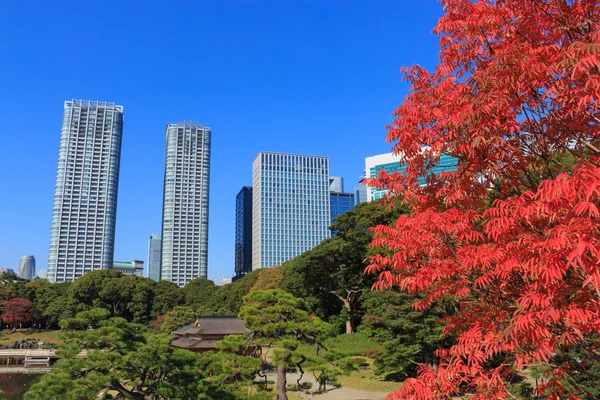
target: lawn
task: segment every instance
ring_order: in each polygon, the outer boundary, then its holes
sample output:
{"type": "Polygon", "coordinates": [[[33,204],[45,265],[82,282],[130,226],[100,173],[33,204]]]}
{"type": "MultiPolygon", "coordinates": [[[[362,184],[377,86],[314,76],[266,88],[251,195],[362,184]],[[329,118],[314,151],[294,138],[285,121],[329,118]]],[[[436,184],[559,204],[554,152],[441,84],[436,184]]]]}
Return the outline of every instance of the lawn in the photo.
{"type": "Polygon", "coordinates": [[[57,336],[62,332],[59,330],[49,330],[51,331],[33,332],[23,332],[5,333],[8,331],[1,331],[0,344],[7,346],[11,346],[15,341],[23,339],[34,338],[38,339],[46,343],[59,344],[63,342],[57,336]]]}
{"type": "Polygon", "coordinates": [[[390,392],[398,390],[402,386],[402,382],[384,381],[384,375],[379,376],[374,374],[373,367],[373,359],[366,358],[369,365],[369,369],[356,371],[347,376],[340,376],[338,379],[339,383],[344,387],[351,388],[368,392],[390,392]]]}

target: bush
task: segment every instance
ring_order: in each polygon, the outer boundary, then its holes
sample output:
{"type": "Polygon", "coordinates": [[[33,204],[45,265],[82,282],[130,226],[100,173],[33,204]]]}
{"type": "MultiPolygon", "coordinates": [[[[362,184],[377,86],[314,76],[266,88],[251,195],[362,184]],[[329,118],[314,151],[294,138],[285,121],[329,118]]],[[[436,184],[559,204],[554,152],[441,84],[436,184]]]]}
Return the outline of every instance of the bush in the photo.
{"type": "Polygon", "coordinates": [[[364,335],[357,333],[353,334],[343,334],[326,340],[324,344],[327,349],[343,357],[356,356],[367,356],[365,352],[372,355],[382,348],[379,344],[372,341],[364,335]]]}

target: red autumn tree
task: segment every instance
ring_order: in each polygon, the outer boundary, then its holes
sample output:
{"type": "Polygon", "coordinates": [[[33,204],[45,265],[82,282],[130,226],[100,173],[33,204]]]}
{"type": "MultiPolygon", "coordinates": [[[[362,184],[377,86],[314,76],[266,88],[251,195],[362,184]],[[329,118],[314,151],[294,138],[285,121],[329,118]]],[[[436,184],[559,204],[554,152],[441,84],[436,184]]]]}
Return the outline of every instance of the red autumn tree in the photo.
{"type": "Polygon", "coordinates": [[[23,323],[29,323],[33,321],[33,312],[35,308],[34,304],[30,301],[26,299],[17,297],[11,299],[6,303],[2,317],[3,321],[8,324],[18,324],[21,328],[23,323]]]}
{"type": "Polygon", "coordinates": [[[402,69],[411,90],[397,110],[387,137],[407,165],[406,175],[381,173],[370,185],[389,188],[390,196],[401,196],[411,204],[412,215],[401,217],[393,227],[376,226],[373,247],[390,249],[388,254],[373,257],[366,273],[379,273],[375,290],[397,286],[409,292],[426,294],[414,307],[424,309],[438,299],[451,296],[461,305],[457,313],[449,317],[444,332],[456,334],[456,342],[450,349],[437,352],[441,361],[436,368],[421,365],[417,379],[408,379],[393,399],[438,399],[470,391],[476,399],[510,399],[505,379],[525,365],[547,365],[551,369],[539,391],[554,399],[568,395],[572,398],[597,398],[577,382],[576,375],[586,373],[579,362],[560,362],[557,356],[576,350],[599,360],[600,308],[600,110],[600,0],[442,0],[445,11],[434,31],[440,38],[440,63],[432,73],[418,66],[402,69]],[[431,168],[443,153],[458,158],[458,171],[434,174],[431,168]],[[576,162],[575,168],[563,162],[569,158],[576,162]],[[427,185],[421,187],[419,179],[426,179],[427,185]]]}

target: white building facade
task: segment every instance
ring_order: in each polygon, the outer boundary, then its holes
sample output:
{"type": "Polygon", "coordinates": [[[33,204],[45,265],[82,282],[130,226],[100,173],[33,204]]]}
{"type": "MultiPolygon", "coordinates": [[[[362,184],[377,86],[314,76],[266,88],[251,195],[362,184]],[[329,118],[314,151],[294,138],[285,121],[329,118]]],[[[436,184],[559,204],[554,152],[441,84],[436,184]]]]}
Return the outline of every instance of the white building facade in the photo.
{"type": "Polygon", "coordinates": [[[72,281],[90,271],[111,268],[113,263],[114,240],[123,120],[123,107],[112,103],[82,100],[65,101],[64,108],[54,200],[47,276],[49,281],[54,282],[72,281]]]}
{"type": "Polygon", "coordinates": [[[166,153],[163,208],[160,279],[171,281],[182,287],[194,278],[206,278],[208,269],[208,239],[211,129],[196,122],[185,122],[166,125],[167,149],[166,153]]]}

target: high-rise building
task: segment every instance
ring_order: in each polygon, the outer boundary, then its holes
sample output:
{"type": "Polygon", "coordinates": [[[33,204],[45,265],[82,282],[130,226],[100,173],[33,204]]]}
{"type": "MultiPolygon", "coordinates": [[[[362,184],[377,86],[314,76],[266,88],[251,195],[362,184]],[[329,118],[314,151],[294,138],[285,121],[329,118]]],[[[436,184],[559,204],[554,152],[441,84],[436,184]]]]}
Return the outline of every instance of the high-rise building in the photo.
{"type": "Polygon", "coordinates": [[[235,275],[232,280],[239,279],[252,270],[252,187],[244,186],[236,196],[235,243],[235,275]]]}
{"type": "Polygon", "coordinates": [[[348,193],[330,192],[331,223],[332,225],[335,218],[340,215],[344,214],[346,212],[354,209],[354,193],[348,193]]]}
{"type": "Polygon", "coordinates": [[[256,269],[277,266],[311,249],[330,235],[328,228],[330,221],[329,175],[329,159],[325,157],[260,152],[253,162],[252,241],[252,268],[256,269]]]}
{"type": "Polygon", "coordinates": [[[166,154],[162,230],[161,257],[161,280],[167,280],[183,286],[194,278],[207,278],[208,256],[209,189],[211,134],[211,129],[196,122],[185,122],[166,125],[166,154]]]}
{"type": "Polygon", "coordinates": [[[41,279],[47,279],[47,270],[40,270],[38,273],[38,277],[41,279]]]}
{"type": "Polygon", "coordinates": [[[331,192],[336,192],[340,193],[344,191],[343,178],[341,177],[335,176],[331,176],[329,180],[329,187],[331,192]]]}
{"type": "MultiPolygon", "coordinates": [[[[366,158],[365,161],[367,178],[368,177],[372,179],[376,177],[380,170],[385,169],[388,174],[395,172],[404,173],[406,166],[406,164],[400,162],[400,156],[393,153],[387,153],[366,158]]],[[[450,155],[442,154],[438,162],[433,167],[430,171],[435,174],[443,172],[453,171],[457,169],[458,160],[450,155]]],[[[379,200],[388,193],[386,188],[376,188],[367,186],[367,201],[379,200]]],[[[425,178],[423,176],[420,180],[421,185],[425,185],[425,178]]]]}
{"type": "Polygon", "coordinates": [[[115,227],[123,119],[123,107],[112,103],[81,100],[65,101],[64,107],[55,192],[48,264],[48,279],[52,282],[72,281],[90,271],[111,268],[113,261],[115,227]]]}
{"type": "Polygon", "coordinates": [[[364,182],[366,178],[362,175],[359,179],[358,183],[354,188],[354,204],[355,206],[361,203],[367,202],[367,187],[364,182]]]}
{"type": "Polygon", "coordinates": [[[20,259],[18,269],[18,277],[26,280],[31,281],[35,275],[35,256],[22,256],[20,259]]]}
{"type": "MultiPolygon", "coordinates": [[[[354,193],[344,193],[343,179],[340,177],[330,177],[330,211],[331,219],[330,223],[333,224],[335,218],[354,208],[354,193]]],[[[331,234],[332,238],[336,232],[332,230],[331,234]]]]}
{"type": "Polygon", "coordinates": [[[147,276],[155,281],[160,281],[161,251],[161,236],[156,233],[152,233],[149,239],[148,244],[148,274],[147,276]]]}
{"type": "Polygon", "coordinates": [[[129,275],[143,277],[144,261],[135,260],[124,262],[118,261],[113,262],[112,269],[120,272],[126,275],[129,275]]]}

